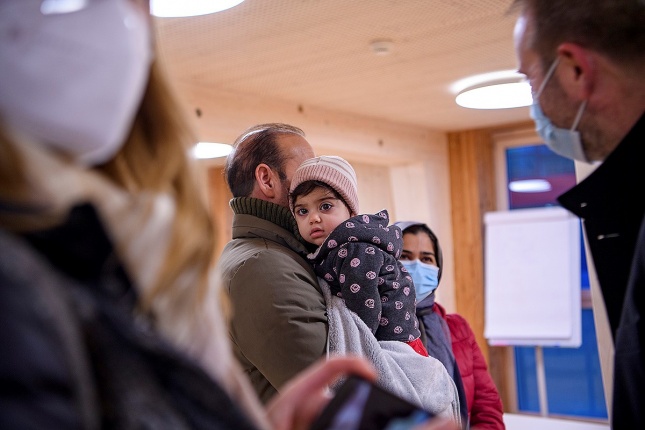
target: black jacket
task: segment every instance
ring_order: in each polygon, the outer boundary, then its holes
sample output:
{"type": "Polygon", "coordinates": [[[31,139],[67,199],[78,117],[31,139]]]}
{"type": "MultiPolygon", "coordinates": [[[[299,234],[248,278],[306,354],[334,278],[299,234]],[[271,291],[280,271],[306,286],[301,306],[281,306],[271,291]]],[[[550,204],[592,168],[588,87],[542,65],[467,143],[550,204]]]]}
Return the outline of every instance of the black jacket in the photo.
{"type": "Polygon", "coordinates": [[[85,204],[72,210],[66,223],[52,229],[19,236],[0,229],[0,429],[91,429],[104,428],[127,429],[234,429],[253,428],[223,390],[198,367],[167,344],[141,319],[135,319],[133,312],[137,297],[92,207],[85,204]]]}
{"type": "Polygon", "coordinates": [[[607,310],[615,345],[614,380],[612,426],[615,430],[645,428],[645,356],[642,351],[645,344],[645,250],[645,167],[645,113],[620,144],[591,175],[571,190],[559,197],[560,203],[583,220],[595,267],[607,310]]]}

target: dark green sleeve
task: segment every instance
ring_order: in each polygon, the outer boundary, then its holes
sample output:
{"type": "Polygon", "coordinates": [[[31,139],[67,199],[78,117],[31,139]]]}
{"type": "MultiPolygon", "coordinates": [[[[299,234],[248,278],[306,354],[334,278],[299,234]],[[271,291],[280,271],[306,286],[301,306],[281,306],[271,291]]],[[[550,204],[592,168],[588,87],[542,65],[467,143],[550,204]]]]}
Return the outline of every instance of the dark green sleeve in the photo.
{"type": "Polygon", "coordinates": [[[266,250],[248,258],[232,277],[229,285],[234,314],[232,322],[231,333],[239,353],[254,366],[277,391],[290,379],[305,368],[323,356],[326,350],[327,332],[327,321],[325,304],[312,271],[308,271],[289,255],[275,250],[266,250]]]}

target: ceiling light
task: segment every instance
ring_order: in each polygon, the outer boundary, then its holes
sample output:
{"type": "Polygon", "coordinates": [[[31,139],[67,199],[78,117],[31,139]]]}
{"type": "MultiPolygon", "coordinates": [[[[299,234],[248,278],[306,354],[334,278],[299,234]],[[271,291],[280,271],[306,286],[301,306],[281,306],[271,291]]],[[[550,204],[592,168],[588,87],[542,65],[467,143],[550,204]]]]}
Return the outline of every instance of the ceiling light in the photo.
{"type": "Polygon", "coordinates": [[[467,90],[459,94],[456,98],[456,103],[463,107],[475,109],[497,109],[514,108],[528,106],[532,104],[531,88],[529,84],[525,82],[517,82],[513,83],[504,83],[491,85],[467,90]]]}
{"type": "Polygon", "coordinates": [[[551,191],[552,189],[551,184],[547,180],[541,179],[532,179],[530,180],[523,180],[513,181],[509,183],[509,187],[510,191],[522,193],[533,193],[551,191]]]}
{"type": "Polygon", "coordinates": [[[88,4],[88,0],[43,0],[41,4],[40,10],[43,15],[56,14],[64,14],[79,11],[85,8],[88,4]]]}
{"type": "Polygon", "coordinates": [[[463,107],[477,109],[498,109],[522,107],[531,105],[532,101],[531,88],[523,75],[511,70],[500,71],[472,76],[458,81],[451,86],[451,90],[458,94],[456,98],[456,103],[463,107]]]}
{"type": "Polygon", "coordinates": [[[503,70],[474,75],[461,79],[453,83],[450,87],[450,89],[453,94],[457,94],[467,89],[497,81],[510,80],[519,81],[525,76],[519,73],[515,70],[509,69],[507,70],[503,70]]]}
{"type": "Polygon", "coordinates": [[[232,150],[232,146],[228,144],[208,142],[200,142],[192,148],[192,154],[195,158],[200,159],[209,159],[223,157],[228,155],[232,150]]]}
{"type": "Polygon", "coordinates": [[[244,0],[157,0],[151,0],[150,6],[152,14],[158,17],[183,17],[203,15],[222,11],[233,7],[243,2],[244,0]]]}

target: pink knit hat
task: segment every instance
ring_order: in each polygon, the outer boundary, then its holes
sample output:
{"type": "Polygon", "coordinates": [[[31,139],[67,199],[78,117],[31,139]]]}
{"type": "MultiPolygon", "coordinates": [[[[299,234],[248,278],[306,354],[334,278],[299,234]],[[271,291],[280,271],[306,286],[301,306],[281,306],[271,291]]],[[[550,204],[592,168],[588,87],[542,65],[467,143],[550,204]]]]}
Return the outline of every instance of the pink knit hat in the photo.
{"type": "MultiPolygon", "coordinates": [[[[325,183],[337,192],[343,199],[348,206],[352,215],[357,215],[359,212],[359,202],[357,190],[357,181],[355,172],[351,165],[341,157],[335,156],[321,156],[306,160],[297,169],[291,181],[290,194],[301,184],[308,181],[319,181],[325,183]]],[[[290,208],[293,212],[293,204],[290,199],[290,208]]]]}

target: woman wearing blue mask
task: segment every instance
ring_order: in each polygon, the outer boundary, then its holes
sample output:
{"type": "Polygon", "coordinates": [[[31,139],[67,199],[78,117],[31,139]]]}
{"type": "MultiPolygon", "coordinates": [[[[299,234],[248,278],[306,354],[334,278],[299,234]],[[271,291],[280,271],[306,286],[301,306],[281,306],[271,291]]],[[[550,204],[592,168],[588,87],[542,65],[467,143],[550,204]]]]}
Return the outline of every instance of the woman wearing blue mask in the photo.
{"type": "Polygon", "coordinates": [[[437,237],[427,225],[417,222],[399,222],[395,224],[403,231],[403,250],[400,260],[411,275],[414,282],[417,299],[417,316],[419,321],[422,340],[430,355],[440,360],[453,378],[458,389],[464,422],[478,429],[504,429],[502,403],[496,387],[489,373],[482,353],[476,342],[474,334],[467,321],[459,314],[447,314],[444,308],[435,302],[435,292],[441,278],[443,263],[442,253],[437,237]]]}

